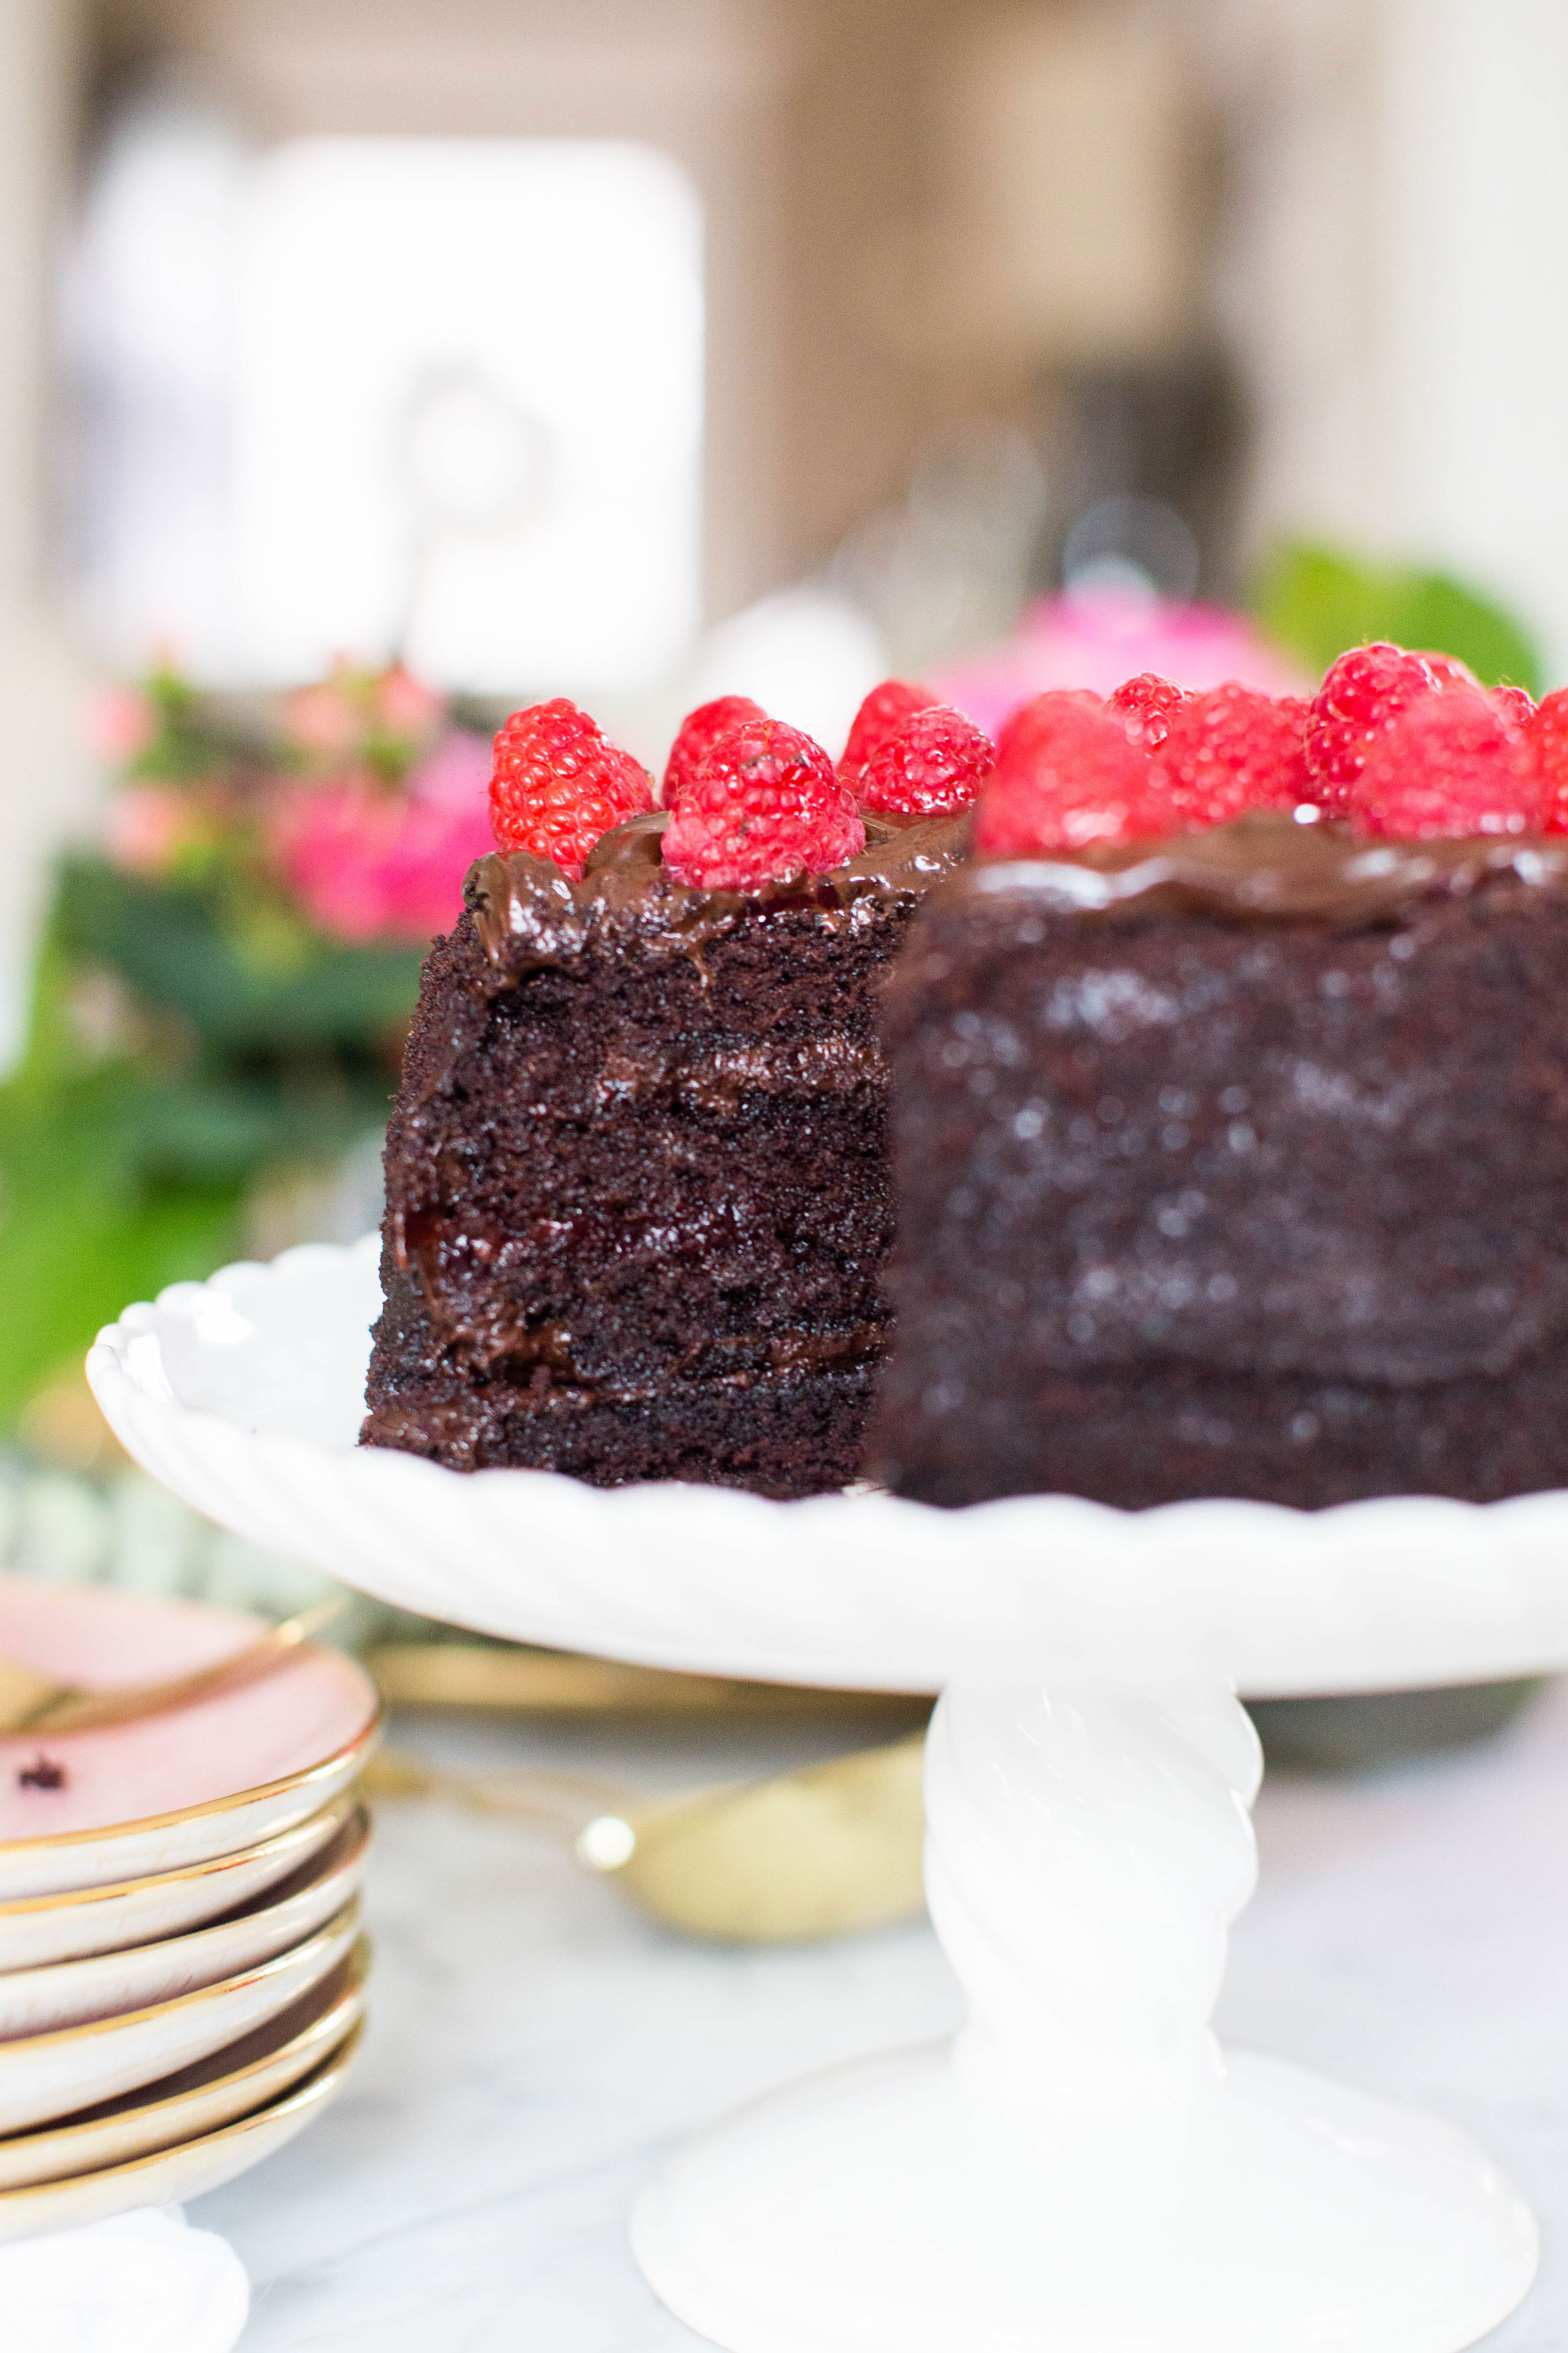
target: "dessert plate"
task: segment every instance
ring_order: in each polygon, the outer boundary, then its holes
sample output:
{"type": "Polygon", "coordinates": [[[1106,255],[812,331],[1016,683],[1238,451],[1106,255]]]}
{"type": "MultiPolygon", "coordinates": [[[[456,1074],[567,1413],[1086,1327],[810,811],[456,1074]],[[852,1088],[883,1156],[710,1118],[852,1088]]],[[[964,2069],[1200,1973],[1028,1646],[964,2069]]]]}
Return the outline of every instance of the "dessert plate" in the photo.
{"type": "Polygon", "coordinates": [[[293,1873],[338,1835],[355,1810],[353,1795],[346,1793],[286,1831],[239,1850],[184,1869],[100,1886],[0,1903],[0,1972],[34,1968],[150,1942],[219,1918],[293,1873]]]}
{"type": "Polygon", "coordinates": [[[0,2192],[89,2172],[204,2136],[277,2098],[329,2057],[363,2014],[371,1951],[363,1935],[346,1957],[321,1982],[271,2021],[195,2064],[137,2091],[37,2130],[0,2137],[0,2192]]]}
{"type": "Polygon", "coordinates": [[[0,2042],[0,2132],[17,2131],[138,2088],[199,2061],[273,2018],[318,1983],[341,1961],[358,1934],[358,1905],[352,1900],[330,1923],[293,1949],[213,1984],[132,2010],[47,2032],[0,2042]]]}
{"type": "Polygon", "coordinates": [[[187,1933],[124,1949],[0,1975],[0,2043],[156,2004],[229,1978],[300,1945],[341,1911],[360,1886],[369,1846],[369,1818],[356,1808],[327,1847],[278,1886],[265,1892],[226,1918],[187,1933]]]}
{"type": "Polygon", "coordinates": [[[286,2145],[337,2096],[357,2053],[363,2029],[356,2024],[343,2042],[304,2083],[243,2117],[179,2145],[80,2174],[0,2193],[0,2243],[95,2222],[135,2208],[183,2202],[222,2186],[286,2145]]]}
{"type": "MultiPolygon", "coordinates": [[[[0,1903],[105,1884],[182,1868],[258,1843],[317,1811],[348,1784],[374,1737],[380,1706],[373,1684],[356,1662],[328,1648],[308,1645],[265,1680],[142,1722],[38,1740],[9,1736],[0,1739],[0,1903]],[[41,1787],[35,1770],[41,1756],[47,1769],[41,1787]]],[[[91,1588],[53,1588],[19,1578],[0,1578],[0,1651],[63,1682],[96,1688],[145,1681],[206,1664],[254,1640],[260,1622],[247,1616],[91,1588]]]]}
{"type": "Polygon", "coordinates": [[[1479,2148],[1443,2124],[1272,2060],[1219,2050],[1209,2029],[1231,1921],[1253,1891],[1258,1744],[1236,1695],[1387,1689],[1537,1672],[1568,1663],[1568,1493],[1476,1506],[1435,1497],[1392,1498],[1310,1514],[1231,1500],[1130,1514],[1058,1494],[942,1513],[872,1492],[782,1504],[731,1492],[669,1486],[599,1492],[552,1474],[499,1470],[464,1477],[419,1459],[355,1447],[371,1322],[379,1309],[374,1241],[346,1250],[312,1247],[169,1292],[104,1331],[88,1361],[100,1403],[132,1455],[214,1519],[391,1600],[494,1633],[646,1662],[781,1681],[942,1692],[926,1748],[927,1894],[934,1926],[968,1997],[969,2023],[954,2041],[837,2068],[719,2124],[668,2159],[636,2207],[633,2241],[646,2274],[674,2312],[738,2353],[1458,2353],[1520,2302],[1538,2260],[1532,2217],[1479,2148]]]}

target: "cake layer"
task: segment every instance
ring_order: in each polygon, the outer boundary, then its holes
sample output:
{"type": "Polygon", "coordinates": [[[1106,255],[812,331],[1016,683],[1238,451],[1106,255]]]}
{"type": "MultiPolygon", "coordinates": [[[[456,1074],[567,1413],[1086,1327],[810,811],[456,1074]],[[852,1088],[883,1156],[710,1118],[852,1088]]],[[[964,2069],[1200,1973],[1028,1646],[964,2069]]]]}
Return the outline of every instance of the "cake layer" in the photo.
{"type": "Polygon", "coordinates": [[[428,959],[387,1145],[386,1303],[373,1353],[365,1439],[429,1453],[459,1468],[533,1463],[612,1484],[629,1478],[705,1478],[790,1494],[843,1483],[857,1475],[865,1405],[888,1321],[878,1282],[890,1237],[885,1067],[877,1039],[872,993],[926,881],[962,853],[962,827],[892,828],[858,860],[809,884],[749,897],[687,890],[661,873],[657,818],[637,820],[605,839],[579,886],[521,853],[482,860],[470,879],[468,912],[428,959]]]}
{"type": "Polygon", "coordinates": [[[366,1423],[366,1440],[425,1455],[457,1469],[522,1467],[557,1471],[602,1485],[665,1479],[740,1485],[779,1497],[823,1492],[843,1485],[857,1474],[873,1369],[865,1358],[837,1366],[772,1373],[735,1383],[714,1379],[669,1382],[642,1397],[606,1396],[581,1387],[518,1385],[503,1366],[487,1373],[465,1369],[434,1337],[416,1282],[390,1267],[386,1271],[387,1317],[396,1319],[400,1346],[386,1346],[376,1409],[366,1423]]]}
{"type": "Polygon", "coordinates": [[[1220,1493],[1310,1504],[1416,1488],[1480,1499],[1568,1481],[1568,860],[1561,847],[1518,841],[1371,846],[1283,819],[1249,819],[1205,836],[1079,860],[975,867],[933,893],[887,995],[887,1036],[895,1068],[900,1244],[889,1278],[900,1325],[872,1434],[872,1468],[902,1492],[949,1504],[1061,1488],[1130,1505],[1220,1493]]]}

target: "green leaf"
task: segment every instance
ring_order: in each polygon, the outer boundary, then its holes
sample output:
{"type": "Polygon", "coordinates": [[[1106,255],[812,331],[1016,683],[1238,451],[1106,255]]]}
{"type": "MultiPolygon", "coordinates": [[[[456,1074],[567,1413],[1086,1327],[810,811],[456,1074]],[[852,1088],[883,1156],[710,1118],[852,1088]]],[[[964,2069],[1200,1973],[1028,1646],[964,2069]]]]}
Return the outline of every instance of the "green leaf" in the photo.
{"type": "Polygon", "coordinates": [[[78,1365],[99,1328],[132,1300],[150,1297],[170,1282],[206,1275],[239,1249],[244,1187],[238,1182],[141,1188],[85,1103],[58,1119],[17,1117],[14,1104],[0,1105],[0,1293],[7,1305],[0,1324],[0,1428],[11,1429],[27,1400],[44,1382],[78,1365]]]}
{"type": "Polygon", "coordinates": [[[1542,675],[1540,654],[1525,628],[1503,607],[1447,574],[1411,567],[1373,565],[1320,543],[1294,542],[1284,544],[1269,561],[1255,587],[1250,606],[1260,626],[1270,638],[1320,676],[1345,648],[1379,638],[1422,650],[1442,651],[1466,662],[1486,686],[1506,681],[1540,693],[1542,675]]]}
{"type": "Polygon", "coordinates": [[[413,1012],[423,952],[419,947],[345,944],[323,939],[257,885],[252,897],[227,907],[221,892],[158,885],[122,873],[102,859],[75,859],[63,872],[58,906],[60,941],[67,956],[110,967],[142,997],[183,1015],[204,1045],[226,1052],[252,1049],[282,1054],[327,1046],[359,1046],[400,1031],[413,1012]]]}

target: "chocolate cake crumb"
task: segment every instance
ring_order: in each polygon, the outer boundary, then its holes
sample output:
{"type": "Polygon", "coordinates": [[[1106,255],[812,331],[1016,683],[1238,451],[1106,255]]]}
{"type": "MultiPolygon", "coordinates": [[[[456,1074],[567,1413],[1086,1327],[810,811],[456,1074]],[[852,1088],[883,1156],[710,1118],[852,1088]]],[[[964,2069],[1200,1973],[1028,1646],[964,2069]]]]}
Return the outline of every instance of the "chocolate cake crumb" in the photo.
{"type": "Polygon", "coordinates": [[[877,1035],[875,993],[923,891],[967,851],[968,822],[868,825],[868,850],[830,874],[742,894],[686,888],[661,869],[662,814],[634,819],[604,838],[578,884],[521,851],[483,859],[469,876],[465,916],[429,955],[386,1145],[382,1316],[375,1331],[363,1441],[414,1451],[463,1471],[498,1465],[552,1469],[600,1485],[667,1479],[739,1486],[783,1498],[840,1487],[858,1474],[864,1421],[888,1324],[879,1281],[892,1231],[886,1140],[888,1078],[877,1035]]]}
{"type": "Polygon", "coordinates": [[[20,1767],[16,1777],[18,1787],[56,1792],[68,1785],[68,1774],[64,1765],[45,1756],[40,1752],[30,1764],[20,1767]]]}

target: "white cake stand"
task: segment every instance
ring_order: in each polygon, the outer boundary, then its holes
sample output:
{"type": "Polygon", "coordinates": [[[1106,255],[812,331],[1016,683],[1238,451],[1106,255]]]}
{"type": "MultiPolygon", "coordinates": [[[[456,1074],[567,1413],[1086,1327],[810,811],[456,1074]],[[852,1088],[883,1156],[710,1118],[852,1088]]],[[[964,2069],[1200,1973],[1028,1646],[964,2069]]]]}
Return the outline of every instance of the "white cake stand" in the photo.
{"type": "Polygon", "coordinates": [[[784,1505],[726,1492],[670,1486],[604,1493],[537,1472],[452,1473],[412,1457],[355,1448],[369,1324],[378,1306],[374,1242],[345,1251],[311,1248],[169,1292],[101,1335],[89,1373],[117,1434],[147,1469],[220,1523],[395,1602],[502,1636],[761,1679],[943,1692],[928,1745],[928,1888],[934,1925],[969,1997],[969,2023],[953,2042],[868,2058],[760,2102],[684,2147],[642,2195],[633,2223],[638,2260],[667,2305],[731,2353],[1457,2353],[1500,2320],[1526,2292],[1537,2261],[1535,2224],[1516,2194],[1471,2142],[1444,2125],[1268,2058],[1220,2052],[1208,2031],[1231,1921],[1253,1891],[1258,1743],[1236,1696],[1396,1687],[1534,1672],[1568,1662],[1568,1493],[1476,1508],[1433,1497],[1381,1501],[1312,1514],[1215,1501],[1127,1515],[1070,1497],[1029,1498],[947,1514],[870,1493],[784,1505]]]}

